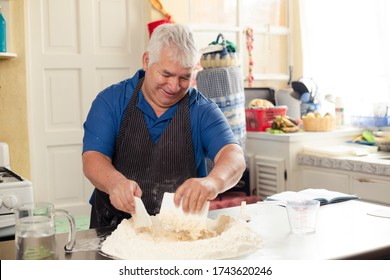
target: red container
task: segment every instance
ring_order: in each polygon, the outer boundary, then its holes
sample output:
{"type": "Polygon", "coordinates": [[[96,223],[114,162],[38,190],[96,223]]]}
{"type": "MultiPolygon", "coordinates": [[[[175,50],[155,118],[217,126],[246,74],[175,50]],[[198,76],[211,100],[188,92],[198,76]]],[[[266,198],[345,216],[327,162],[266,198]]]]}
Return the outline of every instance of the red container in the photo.
{"type": "Polygon", "coordinates": [[[150,38],[155,28],[162,24],[169,23],[171,23],[171,18],[170,17],[163,19],[148,23],[148,27],[150,38]]]}
{"type": "Polygon", "coordinates": [[[276,106],[272,108],[247,109],[245,110],[246,118],[246,130],[249,131],[266,131],[267,128],[270,128],[275,116],[280,115],[281,115],[285,116],[287,112],[287,107],[285,106],[276,106]]]}

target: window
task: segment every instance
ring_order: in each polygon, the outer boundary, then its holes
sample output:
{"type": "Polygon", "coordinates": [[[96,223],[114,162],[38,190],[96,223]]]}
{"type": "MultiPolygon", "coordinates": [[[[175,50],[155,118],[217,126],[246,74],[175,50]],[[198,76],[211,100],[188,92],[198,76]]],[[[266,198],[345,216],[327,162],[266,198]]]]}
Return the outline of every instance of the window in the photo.
{"type": "Polygon", "coordinates": [[[322,95],[330,94],[343,97],[346,116],[369,116],[373,114],[372,108],[374,103],[381,102],[388,103],[390,98],[390,3],[386,0],[329,0],[325,1],[313,0],[301,0],[301,18],[303,58],[303,74],[312,78],[318,85],[318,93],[322,95]]]}
{"type": "Polygon", "coordinates": [[[189,22],[194,33],[197,44],[200,48],[206,47],[210,43],[216,40],[218,34],[222,33],[226,39],[234,43],[237,47],[242,59],[243,76],[248,86],[249,62],[248,53],[246,43],[246,29],[250,27],[253,31],[253,45],[252,58],[254,62],[252,70],[253,75],[256,85],[264,85],[265,82],[282,82],[285,86],[289,76],[289,67],[291,59],[289,11],[289,0],[190,0],[189,11],[190,17],[189,22]]]}

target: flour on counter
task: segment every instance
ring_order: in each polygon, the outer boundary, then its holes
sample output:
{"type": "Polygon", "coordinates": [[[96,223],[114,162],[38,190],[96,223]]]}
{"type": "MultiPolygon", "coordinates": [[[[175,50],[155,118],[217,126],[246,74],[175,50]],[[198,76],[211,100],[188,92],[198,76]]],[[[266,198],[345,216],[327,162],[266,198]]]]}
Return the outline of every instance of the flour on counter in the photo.
{"type": "Polygon", "coordinates": [[[102,244],[101,251],[109,256],[119,259],[184,259],[219,259],[234,258],[254,251],[260,248],[262,241],[259,235],[245,222],[241,220],[237,220],[229,216],[221,215],[215,220],[207,218],[203,225],[192,221],[179,220],[173,215],[169,220],[168,216],[160,217],[157,215],[152,217],[152,225],[151,229],[135,229],[132,219],[126,219],[121,222],[116,229],[102,244]]]}

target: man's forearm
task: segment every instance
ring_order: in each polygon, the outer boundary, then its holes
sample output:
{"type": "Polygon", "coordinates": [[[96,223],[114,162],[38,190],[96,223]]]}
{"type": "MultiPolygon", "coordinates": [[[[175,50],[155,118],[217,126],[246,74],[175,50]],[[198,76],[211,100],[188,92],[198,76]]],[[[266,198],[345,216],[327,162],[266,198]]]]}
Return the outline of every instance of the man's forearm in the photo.
{"type": "Polygon", "coordinates": [[[215,164],[209,176],[219,182],[218,187],[218,192],[220,193],[225,191],[235,186],[240,179],[241,179],[242,175],[246,168],[245,158],[241,147],[235,144],[231,144],[224,147],[217,155],[215,159],[215,164]]]}
{"type": "Polygon", "coordinates": [[[112,164],[110,158],[98,152],[93,151],[89,151],[84,153],[82,157],[83,163],[83,170],[84,174],[91,182],[95,187],[104,192],[109,193],[109,187],[113,185],[120,180],[126,179],[124,175],[117,171],[112,164]]]}

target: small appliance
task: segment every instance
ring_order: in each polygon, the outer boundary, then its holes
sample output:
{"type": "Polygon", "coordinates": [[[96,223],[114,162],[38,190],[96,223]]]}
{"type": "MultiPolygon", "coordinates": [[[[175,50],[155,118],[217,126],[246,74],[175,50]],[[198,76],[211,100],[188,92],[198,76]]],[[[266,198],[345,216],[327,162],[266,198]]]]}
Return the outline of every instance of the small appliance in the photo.
{"type": "Polygon", "coordinates": [[[292,88],[284,88],[286,89],[281,89],[276,91],[275,94],[275,100],[276,106],[287,106],[287,115],[294,119],[300,119],[301,117],[301,101],[293,97],[294,91],[292,88]]]}
{"type": "Polygon", "coordinates": [[[276,105],[280,106],[284,105],[288,107],[287,115],[295,119],[299,119],[303,116],[309,111],[316,111],[317,109],[318,98],[317,97],[317,86],[315,82],[310,78],[301,77],[298,81],[291,81],[291,87],[279,90],[275,93],[275,97],[276,105]]]}
{"type": "Polygon", "coordinates": [[[0,142],[0,241],[14,239],[15,233],[15,222],[14,209],[20,205],[33,202],[33,194],[32,183],[19,175],[12,171],[10,165],[9,148],[8,143],[0,142]]]}

